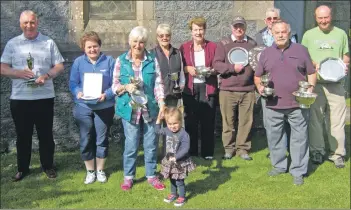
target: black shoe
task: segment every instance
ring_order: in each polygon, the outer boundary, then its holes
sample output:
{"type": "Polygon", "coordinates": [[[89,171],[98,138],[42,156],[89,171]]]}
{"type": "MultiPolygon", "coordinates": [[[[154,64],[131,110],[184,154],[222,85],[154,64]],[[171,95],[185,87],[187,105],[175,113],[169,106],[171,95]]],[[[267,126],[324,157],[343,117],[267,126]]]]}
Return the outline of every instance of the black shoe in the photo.
{"type": "Polygon", "coordinates": [[[240,159],[241,158],[244,160],[250,161],[253,160],[252,157],[251,157],[247,154],[244,154],[240,155],[240,159]]]}
{"type": "Polygon", "coordinates": [[[44,172],[49,179],[55,179],[57,177],[57,173],[56,173],[55,169],[51,168],[52,169],[45,169],[44,172]]]}
{"type": "Polygon", "coordinates": [[[310,157],[312,163],[318,165],[322,164],[323,162],[323,155],[319,153],[316,153],[312,155],[311,158],[310,157]]]}
{"type": "Polygon", "coordinates": [[[23,178],[29,174],[29,172],[18,172],[15,174],[16,175],[12,177],[12,181],[15,182],[22,180],[23,178]]]}
{"type": "Polygon", "coordinates": [[[227,160],[232,159],[233,155],[228,153],[224,153],[226,154],[222,157],[222,159],[227,160]]]}

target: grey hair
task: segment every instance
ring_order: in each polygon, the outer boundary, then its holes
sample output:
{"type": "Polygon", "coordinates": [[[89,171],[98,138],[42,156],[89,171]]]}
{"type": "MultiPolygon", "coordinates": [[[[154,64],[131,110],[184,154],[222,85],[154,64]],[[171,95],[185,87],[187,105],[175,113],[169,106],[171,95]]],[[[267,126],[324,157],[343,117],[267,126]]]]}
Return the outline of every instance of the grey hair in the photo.
{"type": "Polygon", "coordinates": [[[141,41],[145,43],[147,42],[148,38],[148,32],[146,28],[142,26],[136,26],[138,27],[134,27],[131,31],[129,35],[129,42],[133,41],[131,40],[136,40],[141,41]]]}
{"type": "Polygon", "coordinates": [[[21,17],[24,15],[33,15],[37,21],[38,19],[37,15],[34,11],[30,10],[25,10],[21,13],[20,18],[21,21],[21,17]]]}
{"type": "Polygon", "coordinates": [[[270,12],[274,12],[277,13],[278,17],[280,17],[280,12],[281,12],[279,8],[272,7],[274,8],[268,8],[266,11],[266,16],[267,18],[267,14],[270,12]]]}
{"type": "Polygon", "coordinates": [[[172,35],[171,28],[172,27],[168,24],[159,24],[156,30],[157,35],[158,34],[162,33],[166,33],[170,35],[172,35]]]}
{"type": "Polygon", "coordinates": [[[292,32],[291,31],[291,27],[289,23],[283,20],[279,20],[275,22],[272,24],[272,29],[273,29],[275,25],[280,24],[286,24],[287,25],[288,33],[292,32]]]}

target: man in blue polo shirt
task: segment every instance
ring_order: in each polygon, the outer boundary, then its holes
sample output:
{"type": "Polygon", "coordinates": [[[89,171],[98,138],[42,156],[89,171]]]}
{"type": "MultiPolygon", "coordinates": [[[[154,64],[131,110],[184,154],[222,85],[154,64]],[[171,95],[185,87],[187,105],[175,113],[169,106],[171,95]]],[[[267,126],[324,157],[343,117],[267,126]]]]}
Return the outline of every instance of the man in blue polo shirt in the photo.
{"type": "Polygon", "coordinates": [[[266,102],[266,132],[271,158],[270,158],[273,168],[268,174],[270,176],[275,176],[286,172],[288,165],[286,154],[286,138],[283,138],[284,128],[284,120],[287,118],[291,128],[290,147],[290,153],[291,159],[290,172],[294,178],[294,185],[303,185],[303,177],[307,172],[309,153],[307,138],[308,138],[308,133],[307,129],[309,113],[309,109],[301,109],[292,94],[295,91],[299,88],[298,81],[305,81],[307,76],[309,83],[313,85],[309,90],[311,93],[316,82],[316,73],[307,50],[300,44],[293,43],[289,40],[290,34],[290,25],[286,22],[281,20],[274,23],[272,29],[275,43],[270,47],[266,48],[261,54],[257,70],[255,73],[255,84],[260,94],[262,94],[264,88],[261,84],[261,76],[266,73],[270,73],[271,87],[275,88],[275,96],[266,102]]]}

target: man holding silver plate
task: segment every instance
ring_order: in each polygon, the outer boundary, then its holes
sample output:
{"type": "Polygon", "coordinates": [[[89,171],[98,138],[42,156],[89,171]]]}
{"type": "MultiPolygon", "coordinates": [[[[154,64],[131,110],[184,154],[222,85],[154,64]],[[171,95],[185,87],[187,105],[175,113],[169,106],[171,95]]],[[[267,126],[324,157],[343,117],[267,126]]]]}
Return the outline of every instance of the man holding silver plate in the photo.
{"type": "Polygon", "coordinates": [[[12,181],[18,181],[25,177],[29,172],[32,144],[33,126],[35,125],[38,134],[39,144],[39,149],[41,166],[48,178],[56,178],[56,172],[53,165],[54,151],[55,146],[52,129],[53,127],[54,103],[55,92],[54,91],[53,79],[64,70],[63,64],[64,60],[59,51],[54,41],[50,38],[38,32],[38,17],[33,11],[28,10],[21,12],[20,21],[20,27],[24,33],[10,40],[6,45],[1,58],[1,75],[12,79],[12,90],[10,100],[10,107],[16,130],[17,138],[16,146],[17,150],[17,172],[12,181]],[[28,80],[35,78],[29,85],[28,80]]]}
{"type": "Polygon", "coordinates": [[[255,84],[259,93],[262,95],[266,87],[262,83],[262,77],[268,74],[269,78],[268,86],[275,89],[273,97],[267,99],[266,104],[265,125],[269,151],[270,151],[270,158],[273,169],[267,174],[270,176],[276,176],[287,172],[288,168],[288,159],[286,155],[287,138],[282,137],[285,131],[285,119],[289,122],[291,128],[290,145],[289,152],[291,159],[290,169],[289,171],[293,177],[293,183],[296,185],[303,185],[303,176],[307,174],[309,156],[308,141],[308,129],[309,109],[301,109],[292,92],[299,90],[299,82],[308,79],[309,86],[306,94],[313,92],[313,87],[316,82],[316,74],[307,50],[302,45],[290,42],[290,24],[280,20],[273,24],[272,30],[275,42],[271,47],[267,47],[261,54],[257,70],[255,72],[255,84]]]}
{"type": "Polygon", "coordinates": [[[219,100],[223,126],[222,135],[222,139],[225,152],[223,159],[231,159],[234,153],[245,160],[252,160],[248,153],[251,148],[251,142],[249,138],[249,134],[252,126],[253,118],[253,109],[255,101],[254,84],[253,79],[254,73],[252,69],[248,64],[248,51],[256,46],[256,42],[245,34],[246,30],[246,22],[244,18],[240,16],[235,17],[231,26],[232,30],[232,34],[230,36],[223,39],[217,44],[214,60],[214,69],[220,74],[219,95],[219,100]],[[238,118],[238,129],[235,133],[235,127],[234,126],[238,118]],[[238,112],[238,116],[236,116],[236,112],[238,112]]]}
{"type": "Polygon", "coordinates": [[[322,163],[325,155],[329,155],[328,159],[333,162],[337,168],[343,168],[345,165],[344,156],[346,155],[345,142],[345,130],[344,132],[346,113],[346,104],[344,96],[344,89],[341,81],[347,73],[348,67],[350,60],[347,34],[341,29],[332,25],[332,11],[330,7],[322,5],[315,9],[315,16],[318,26],[307,31],[303,36],[302,43],[308,50],[318,74],[318,80],[314,91],[319,95],[310,110],[311,118],[309,126],[309,139],[312,163],[318,164],[322,163]],[[327,137],[330,147],[330,152],[325,152],[324,131],[325,128],[327,132],[327,137]]]}

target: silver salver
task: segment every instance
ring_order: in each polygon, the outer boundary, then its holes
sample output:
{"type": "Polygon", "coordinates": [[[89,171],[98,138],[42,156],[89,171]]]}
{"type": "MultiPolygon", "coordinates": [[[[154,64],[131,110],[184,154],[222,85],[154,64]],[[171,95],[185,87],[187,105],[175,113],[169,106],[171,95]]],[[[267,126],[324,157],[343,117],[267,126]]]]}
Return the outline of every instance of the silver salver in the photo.
{"type": "Polygon", "coordinates": [[[266,47],[267,46],[258,46],[254,48],[249,51],[248,56],[249,63],[253,70],[253,71],[257,71],[256,70],[258,66],[259,59],[262,52],[266,47]]]}
{"type": "Polygon", "coordinates": [[[321,78],[328,81],[337,82],[343,78],[345,77],[345,72],[346,66],[342,60],[338,58],[334,58],[330,57],[325,59],[320,62],[320,68],[318,72],[321,78]]]}
{"type": "Polygon", "coordinates": [[[146,108],[146,105],[148,101],[147,96],[142,92],[138,91],[134,91],[131,95],[130,93],[131,99],[130,104],[133,109],[136,109],[140,107],[141,108],[146,108]]]}
{"type": "Polygon", "coordinates": [[[248,58],[248,51],[245,49],[241,47],[233,47],[228,53],[228,59],[231,64],[243,64],[241,65],[245,66],[249,63],[248,58]]]}

